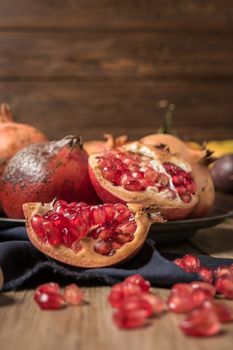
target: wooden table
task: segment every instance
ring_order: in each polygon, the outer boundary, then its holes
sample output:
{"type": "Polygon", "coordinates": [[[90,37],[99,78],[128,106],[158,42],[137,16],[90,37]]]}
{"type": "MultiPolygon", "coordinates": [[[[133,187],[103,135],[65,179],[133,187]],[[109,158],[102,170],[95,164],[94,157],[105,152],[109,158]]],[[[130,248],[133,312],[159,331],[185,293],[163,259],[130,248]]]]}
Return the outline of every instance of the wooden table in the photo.
{"type": "MultiPolygon", "coordinates": [[[[71,307],[58,311],[41,311],[33,300],[33,291],[29,290],[17,292],[4,293],[0,295],[0,350],[20,349],[41,350],[66,348],[70,350],[96,349],[103,350],[125,350],[174,349],[179,349],[231,350],[233,340],[233,324],[224,325],[221,334],[208,339],[189,338],[180,331],[178,326],[179,320],[183,317],[170,313],[159,319],[153,319],[150,325],[141,329],[127,331],[118,329],[112,322],[112,311],[107,302],[107,297],[110,287],[85,288],[85,298],[88,303],[79,307],[71,307]]],[[[166,251],[203,253],[218,257],[233,257],[233,220],[213,228],[201,231],[189,242],[166,247],[166,251]]],[[[170,290],[166,289],[154,288],[154,290],[166,298],[170,290]]],[[[226,302],[233,307],[233,301],[226,302]]]]}

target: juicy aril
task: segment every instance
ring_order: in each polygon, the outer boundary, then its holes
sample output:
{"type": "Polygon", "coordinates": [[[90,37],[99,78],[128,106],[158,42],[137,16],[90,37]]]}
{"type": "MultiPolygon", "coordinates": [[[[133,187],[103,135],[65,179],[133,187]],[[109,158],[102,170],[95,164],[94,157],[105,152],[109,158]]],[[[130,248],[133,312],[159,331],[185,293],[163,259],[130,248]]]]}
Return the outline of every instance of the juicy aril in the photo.
{"type": "Polygon", "coordinates": [[[166,134],[152,134],[154,135],[149,135],[140,140],[141,142],[147,145],[152,145],[156,147],[163,145],[167,146],[172,154],[182,158],[190,164],[192,171],[193,177],[197,185],[197,192],[198,200],[197,204],[191,214],[192,217],[201,217],[205,216],[213,205],[215,197],[214,185],[209,171],[208,166],[214,160],[211,156],[212,152],[211,152],[204,148],[202,149],[192,148],[176,137],[172,135],[166,134]]]}
{"type": "Polygon", "coordinates": [[[47,202],[51,201],[56,197],[69,201],[85,201],[88,203],[96,203],[99,201],[91,183],[88,172],[88,156],[85,150],[83,150],[80,138],[73,136],[68,136],[58,141],[53,141],[47,144],[37,144],[31,145],[18,152],[9,162],[4,172],[2,179],[2,202],[3,208],[7,216],[13,218],[23,218],[23,212],[22,207],[23,203],[40,201],[41,202],[47,202]]]}
{"type": "Polygon", "coordinates": [[[146,238],[149,229],[152,222],[163,221],[159,213],[155,212],[150,214],[140,206],[131,204],[107,204],[90,206],[83,202],[79,203],[74,202],[69,204],[62,200],[48,204],[34,203],[27,203],[23,206],[26,219],[26,225],[28,234],[31,241],[38,249],[47,255],[59,261],[75,266],[88,268],[93,267],[110,266],[123,261],[134,255],[142,246],[146,238]]]}
{"type": "Polygon", "coordinates": [[[138,203],[144,206],[156,205],[160,210],[166,219],[178,219],[186,217],[193,209],[197,202],[196,189],[196,185],[191,172],[191,167],[184,161],[172,155],[167,151],[163,149],[156,149],[152,146],[147,146],[139,142],[132,142],[118,148],[89,156],[89,171],[92,182],[97,193],[103,202],[115,203],[120,201],[124,203],[129,202],[138,203]]]}

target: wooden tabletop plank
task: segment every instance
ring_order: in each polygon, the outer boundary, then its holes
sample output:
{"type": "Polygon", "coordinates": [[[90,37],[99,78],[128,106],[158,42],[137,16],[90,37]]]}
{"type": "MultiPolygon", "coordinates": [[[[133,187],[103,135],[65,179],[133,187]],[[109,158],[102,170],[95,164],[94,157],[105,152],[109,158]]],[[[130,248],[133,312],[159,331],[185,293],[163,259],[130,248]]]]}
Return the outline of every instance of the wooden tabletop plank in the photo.
{"type": "MultiPolygon", "coordinates": [[[[22,350],[28,348],[32,350],[48,350],[59,347],[61,349],[66,348],[70,350],[77,349],[82,350],[86,349],[107,350],[126,350],[130,349],[139,350],[150,350],[154,348],[162,350],[184,349],[188,348],[191,350],[202,349],[221,350],[229,350],[233,340],[233,325],[224,325],[222,334],[209,339],[188,338],[179,330],[179,322],[183,317],[170,313],[158,319],[154,318],[150,322],[146,327],[140,329],[128,331],[118,329],[112,322],[112,310],[107,302],[107,298],[109,291],[109,287],[96,287],[94,288],[85,288],[85,298],[88,304],[78,307],[72,307],[59,311],[41,311],[33,300],[33,291],[13,293],[7,293],[0,296],[0,318],[1,322],[0,331],[0,338],[1,350],[10,350],[14,349],[22,350]],[[3,307],[5,297],[14,299],[14,303],[7,306],[3,307]]],[[[169,291],[164,289],[155,289],[162,297],[166,298],[169,291]]],[[[226,302],[233,307],[233,302],[226,302]]]]}

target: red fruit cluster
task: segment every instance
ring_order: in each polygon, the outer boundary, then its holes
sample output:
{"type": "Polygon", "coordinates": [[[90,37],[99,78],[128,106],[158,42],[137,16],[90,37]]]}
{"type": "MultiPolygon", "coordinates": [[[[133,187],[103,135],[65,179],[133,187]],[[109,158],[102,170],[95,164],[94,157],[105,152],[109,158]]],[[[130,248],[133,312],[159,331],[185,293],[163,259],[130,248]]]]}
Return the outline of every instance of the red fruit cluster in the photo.
{"type": "Polygon", "coordinates": [[[147,323],[149,318],[154,315],[161,315],[166,309],[166,304],[160,296],[155,294],[150,291],[150,285],[149,281],[145,280],[141,275],[137,274],[128,277],[121,283],[119,283],[113,286],[109,295],[108,299],[111,306],[116,309],[113,315],[113,320],[118,327],[125,329],[130,329],[139,327],[143,326],[147,323]]]}
{"type": "Polygon", "coordinates": [[[198,257],[194,255],[188,254],[180,258],[178,258],[172,261],[175,263],[175,264],[185,271],[191,273],[198,273],[198,274],[203,281],[210,283],[212,283],[213,279],[213,271],[201,265],[201,263],[198,257]]]}
{"type": "Polygon", "coordinates": [[[40,285],[36,290],[34,295],[34,299],[41,309],[46,310],[56,310],[61,309],[67,306],[67,304],[76,305],[80,305],[83,300],[83,291],[75,284],[71,284],[66,286],[63,294],[60,286],[56,283],[51,282],[44,284],[40,285]]]}

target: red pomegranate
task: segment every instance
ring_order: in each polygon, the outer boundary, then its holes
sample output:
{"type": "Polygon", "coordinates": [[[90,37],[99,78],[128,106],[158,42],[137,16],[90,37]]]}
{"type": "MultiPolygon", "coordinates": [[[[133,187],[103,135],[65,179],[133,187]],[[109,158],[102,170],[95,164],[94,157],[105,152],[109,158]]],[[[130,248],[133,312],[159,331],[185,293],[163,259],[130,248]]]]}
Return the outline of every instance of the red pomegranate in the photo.
{"type": "Polygon", "coordinates": [[[89,171],[92,182],[97,193],[103,202],[115,203],[120,201],[125,203],[128,202],[138,203],[144,206],[156,205],[162,213],[166,219],[180,219],[186,217],[193,209],[197,201],[195,180],[192,179],[191,168],[186,162],[172,155],[167,151],[163,149],[156,149],[152,146],[147,146],[139,142],[132,142],[118,148],[89,156],[89,171]]]}
{"type": "MultiPolygon", "coordinates": [[[[45,135],[44,135],[34,127],[25,124],[15,123],[13,120],[11,112],[9,107],[5,102],[0,105],[0,179],[2,175],[6,165],[11,157],[17,152],[24,147],[30,144],[41,142],[47,142],[48,140],[45,135]]],[[[0,205],[1,208],[1,202],[0,205]]]]}
{"type": "Polygon", "coordinates": [[[126,143],[128,138],[127,135],[122,135],[118,137],[114,138],[112,134],[104,134],[104,139],[105,137],[106,141],[95,140],[87,141],[84,143],[84,148],[89,155],[95,153],[102,152],[106,150],[110,150],[110,149],[118,147],[126,143]]]}
{"type": "Polygon", "coordinates": [[[23,212],[22,207],[23,203],[37,201],[48,202],[58,197],[68,201],[85,201],[92,204],[98,203],[99,200],[92,186],[88,172],[88,156],[86,152],[82,147],[82,143],[80,137],[72,136],[68,136],[58,141],[55,141],[45,144],[40,143],[31,145],[18,152],[9,162],[6,167],[2,179],[2,203],[4,211],[8,217],[15,218],[23,218],[23,212]]]}
{"type": "Polygon", "coordinates": [[[83,202],[79,203],[74,202],[69,204],[60,200],[56,202],[48,204],[34,203],[27,203],[23,205],[26,222],[27,232],[32,243],[41,251],[47,255],[57,260],[74,266],[90,268],[114,265],[132,257],[142,246],[147,236],[148,231],[152,222],[163,221],[159,213],[155,211],[151,214],[140,206],[131,204],[107,204],[90,206],[83,202]]]}
{"type": "Polygon", "coordinates": [[[212,152],[204,148],[200,149],[190,147],[182,141],[176,137],[172,135],[166,134],[154,134],[145,137],[140,140],[143,143],[147,145],[160,146],[161,144],[167,146],[172,154],[182,158],[191,165],[193,177],[197,185],[197,190],[198,200],[197,204],[192,212],[190,216],[195,217],[201,217],[205,216],[213,205],[215,197],[214,185],[212,180],[208,166],[213,160],[211,156],[212,152]]]}

